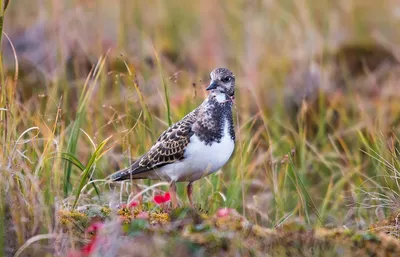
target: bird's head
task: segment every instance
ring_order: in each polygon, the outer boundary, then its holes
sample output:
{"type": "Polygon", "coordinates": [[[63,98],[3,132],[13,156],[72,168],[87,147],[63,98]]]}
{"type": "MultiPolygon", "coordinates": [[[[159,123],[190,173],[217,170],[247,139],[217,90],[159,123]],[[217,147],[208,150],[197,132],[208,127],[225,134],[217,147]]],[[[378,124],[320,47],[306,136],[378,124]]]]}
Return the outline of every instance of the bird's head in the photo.
{"type": "Polygon", "coordinates": [[[224,68],[215,68],[210,74],[210,80],[211,78],[210,84],[206,89],[207,91],[211,91],[211,96],[216,98],[217,101],[221,103],[222,102],[233,101],[234,97],[235,89],[235,77],[233,73],[228,69],[224,68]]]}

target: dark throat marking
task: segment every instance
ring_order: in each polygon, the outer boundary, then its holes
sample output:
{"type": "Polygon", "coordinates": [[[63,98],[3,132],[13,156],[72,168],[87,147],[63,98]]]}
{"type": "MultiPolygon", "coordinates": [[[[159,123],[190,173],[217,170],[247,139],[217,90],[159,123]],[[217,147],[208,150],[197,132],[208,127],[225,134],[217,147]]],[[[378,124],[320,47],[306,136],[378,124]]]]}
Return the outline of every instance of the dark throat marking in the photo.
{"type": "Polygon", "coordinates": [[[232,114],[232,102],[219,103],[216,99],[211,97],[205,107],[203,112],[199,114],[197,121],[193,124],[193,130],[196,136],[203,142],[207,145],[211,145],[214,143],[220,143],[223,136],[224,131],[225,127],[225,122],[228,122],[228,132],[230,136],[233,141],[235,140],[235,134],[233,121],[232,114]]]}

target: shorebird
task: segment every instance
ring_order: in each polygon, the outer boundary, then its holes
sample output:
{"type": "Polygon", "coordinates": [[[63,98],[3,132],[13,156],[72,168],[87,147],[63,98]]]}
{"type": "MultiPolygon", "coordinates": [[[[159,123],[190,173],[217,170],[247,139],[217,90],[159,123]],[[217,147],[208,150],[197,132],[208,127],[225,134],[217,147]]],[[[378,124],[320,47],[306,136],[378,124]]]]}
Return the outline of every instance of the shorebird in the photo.
{"type": "Polygon", "coordinates": [[[233,152],[235,144],[235,134],[232,114],[232,110],[235,90],[235,76],[229,69],[223,68],[216,68],[210,74],[210,83],[206,90],[211,92],[201,105],[163,132],[149,151],[137,160],[128,168],[118,171],[110,176],[110,180],[115,181],[142,179],[155,179],[170,182],[169,190],[173,208],[177,208],[176,186],[176,182],[189,182],[186,189],[190,205],[193,206],[192,197],[192,183],[201,178],[217,171],[229,160],[233,152]]]}

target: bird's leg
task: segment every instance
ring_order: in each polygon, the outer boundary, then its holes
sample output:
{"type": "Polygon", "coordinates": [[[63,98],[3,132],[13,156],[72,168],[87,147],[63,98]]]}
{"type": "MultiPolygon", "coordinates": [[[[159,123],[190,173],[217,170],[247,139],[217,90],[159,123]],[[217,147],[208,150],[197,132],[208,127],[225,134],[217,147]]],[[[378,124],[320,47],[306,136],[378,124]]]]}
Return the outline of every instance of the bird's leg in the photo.
{"type": "Polygon", "coordinates": [[[172,181],[170,185],[169,190],[171,198],[172,206],[173,209],[177,208],[177,201],[176,186],[176,182],[174,181],[172,181]]]}
{"type": "Polygon", "coordinates": [[[187,189],[187,194],[189,201],[191,207],[193,208],[192,195],[193,187],[192,182],[188,182],[190,183],[187,186],[186,191],[187,189]]]}

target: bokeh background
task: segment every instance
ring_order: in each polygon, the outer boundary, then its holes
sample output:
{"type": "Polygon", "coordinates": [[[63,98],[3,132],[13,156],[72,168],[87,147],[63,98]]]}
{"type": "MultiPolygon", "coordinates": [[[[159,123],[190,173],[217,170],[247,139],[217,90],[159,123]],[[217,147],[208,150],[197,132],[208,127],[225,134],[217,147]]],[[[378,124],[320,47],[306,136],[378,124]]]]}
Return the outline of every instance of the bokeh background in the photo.
{"type": "MultiPolygon", "coordinates": [[[[230,162],[219,172],[195,183],[193,200],[211,213],[221,207],[234,208],[254,223],[273,228],[292,221],[302,222],[312,227],[339,227],[368,229],[370,224],[385,219],[400,207],[398,176],[400,100],[400,48],[400,2],[393,0],[295,0],[216,1],[150,0],[145,1],[59,0],[11,0],[5,13],[2,43],[2,56],[0,108],[0,135],[1,207],[0,214],[5,225],[0,234],[11,235],[1,242],[6,254],[13,253],[30,238],[38,234],[55,233],[57,225],[56,210],[70,207],[81,190],[80,183],[89,181],[83,172],[93,156],[97,157],[90,179],[103,179],[116,170],[126,167],[133,160],[145,152],[169,124],[177,121],[203,101],[210,71],[217,67],[227,67],[235,73],[237,85],[234,115],[237,129],[237,143],[235,153],[230,162]],[[104,154],[94,151],[110,136],[106,146],[104,154]]],[[[126,198],[114,199],[115,189],[99,182],[100,197],[92,190],[83,191],[78,204],[112,205],[126,198]]],[[[178,185],[180,197],[185,204],[184,185],[178,185]]],[[[151,185],[149,181],[139,181],[139,188],[151,185]]]]}

